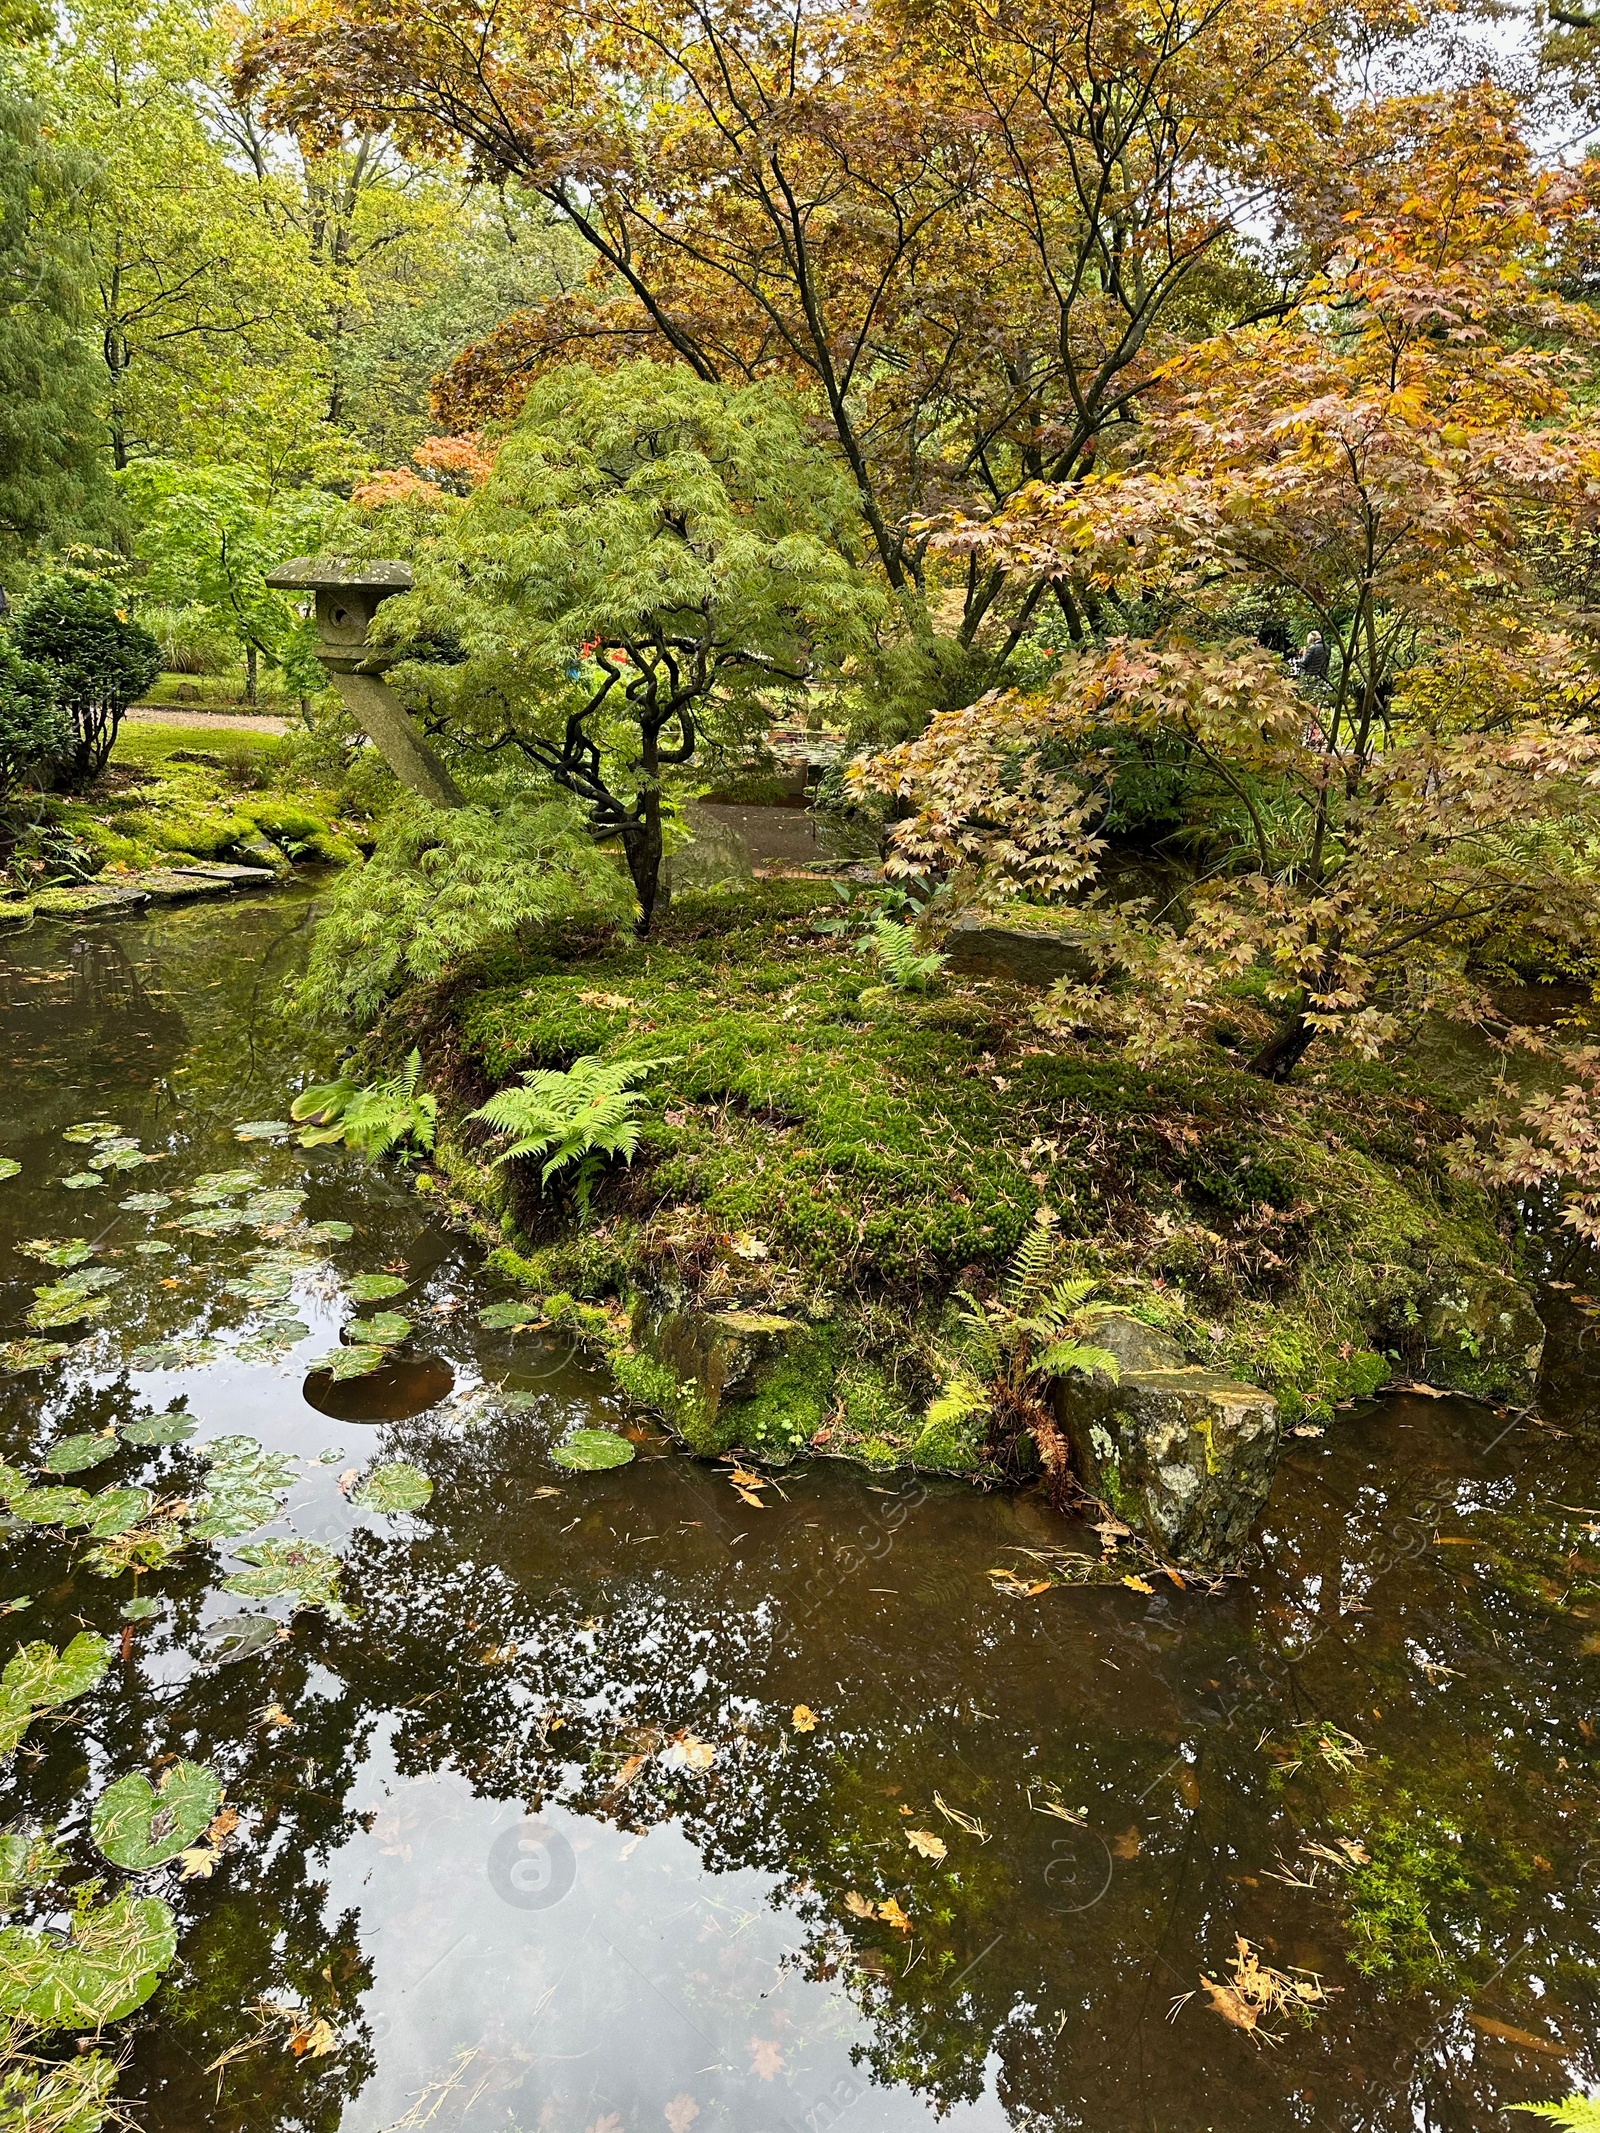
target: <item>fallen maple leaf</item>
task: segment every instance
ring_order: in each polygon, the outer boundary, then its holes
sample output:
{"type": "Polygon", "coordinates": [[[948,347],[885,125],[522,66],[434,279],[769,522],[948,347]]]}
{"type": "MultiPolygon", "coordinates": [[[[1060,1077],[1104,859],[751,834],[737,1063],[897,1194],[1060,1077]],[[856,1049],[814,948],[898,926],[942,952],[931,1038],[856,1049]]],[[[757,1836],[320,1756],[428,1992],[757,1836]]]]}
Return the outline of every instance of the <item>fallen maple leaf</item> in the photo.
{"type": "Polygon", "coordinates": [[[818,1721],[815,1713],[806,1704],[798,1704],[793,1708],[792,1723],[794,1730],[805,1733],[815,1730],[818,1721]]]}
{"type": "Polygon", "coordinates": [[[1141,1847],[1141,1838],[1137,1825],[1131,1825],[1128,1830],[1112,1839],[1109,1847],[1112,1854],[1116,1859],[1129,1860],[1139,1855],[1141,1847]]]}
{"type": "Polygon", "coordinates": [[[178,1855],[179,1878],[184,1881],[209,1878],[218,1863],[219,1855],[215,1850],[204,1844],[183,1850],[178,1855]]]}
{"type": "Polygon", "coordinates": [[[1219,1983],[1208,1976],[1201,1975],[1200,1983],[1214,2009],[1229,2023],[1247,2032],[1255,2032],[1259,2018],[1258,2011],[1247,2002],[1232,1987],[1219,1983]]]}

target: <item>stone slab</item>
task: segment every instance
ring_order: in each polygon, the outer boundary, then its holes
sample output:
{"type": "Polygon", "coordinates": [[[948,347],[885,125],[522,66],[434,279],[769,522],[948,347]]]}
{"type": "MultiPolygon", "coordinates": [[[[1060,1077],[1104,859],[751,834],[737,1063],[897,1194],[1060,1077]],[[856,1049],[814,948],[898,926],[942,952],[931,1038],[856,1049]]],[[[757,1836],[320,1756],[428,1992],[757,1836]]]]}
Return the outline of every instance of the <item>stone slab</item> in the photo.
{"type": "Polygon", "coordinates": [[[1048,987],[1063,978],[1087,983],[1094,975],[1094,967],[1081,945],[1068,932],[1054,926],[1016,921],[1005,923],[969,914],[953,923],[942,944],[951,973],[997,979],[1021,985],[1048,987]]]}

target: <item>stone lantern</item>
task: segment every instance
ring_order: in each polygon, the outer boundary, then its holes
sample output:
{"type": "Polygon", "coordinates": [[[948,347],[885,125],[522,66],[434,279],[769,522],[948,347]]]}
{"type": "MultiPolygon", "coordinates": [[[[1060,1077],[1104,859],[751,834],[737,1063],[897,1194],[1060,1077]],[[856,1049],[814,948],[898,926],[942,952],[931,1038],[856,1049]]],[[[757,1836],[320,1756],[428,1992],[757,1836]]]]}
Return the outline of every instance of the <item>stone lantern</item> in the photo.
{"type": "Polygon", "coordinates": [[[405,786],[437,807],[463,806],[465,798],[382,674],[401,655],[368,645],[370,624],[382,600],[410,589],[413,581],[410,565],[398,560],[357,561],[338,557],[300,557],[285,563],[266,576],[268,586],[293,594],[314,594],[318,641],[315,653],[359,726],[366,733],[405,786]]]}

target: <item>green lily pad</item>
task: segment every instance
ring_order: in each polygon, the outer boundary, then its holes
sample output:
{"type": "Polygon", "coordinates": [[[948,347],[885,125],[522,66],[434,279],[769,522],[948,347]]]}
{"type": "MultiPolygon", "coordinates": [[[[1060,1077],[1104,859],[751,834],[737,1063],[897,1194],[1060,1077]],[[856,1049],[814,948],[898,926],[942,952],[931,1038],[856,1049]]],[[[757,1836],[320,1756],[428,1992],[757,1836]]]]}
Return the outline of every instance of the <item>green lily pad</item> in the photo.
{"type": "Polygon", "coordinates": [[[358,1507],[385,1512],[400,1512],[421,1509],[429,1500],[433,1492],[433,1481],[414,1465],[404,1462],[393,1462],[374,1469],[354,1490],[352,1500],[358,1507]]]}
{"type": "Polygon", "coordinates": [[[219,1342],[209,1337],[181,1339],[144,1345],[134,1349],[127,1359],[131,1367],[140,1372],[206,1369],[226,1360],[227,1352],[219,1342]]]}
{"type": "Polygon", "coordinates": [[[250,1223],[258,1225],[276,1225],[290,1221],[298,1211],[307,1196],[304,1191],[290,1188],[279,1188],[252,1194],[244,1203],[241,1210],[250,1223]]]}
{"type": "Polygon", "coordinates": [[[88,1523],[91,1498],[85,1491],[72,1487],[39,1486],[30,1488],[11,1499],[12,1515],[24,1523],[37,1524],[58,1524],[68,1528],[88,1523]]]}
{"type": "Polygon", "coordinates": [[[325,1372],[336,1382],[368,1375],[389,1360],[387,1349],[377,1345],[342,1346],[312,1361],[308,1366],[310,1373],[325,1372]]]}
{"type": "Polygon", "coordinates": [[[88,1532],[91,1538],[103,1540],[119,1535],[142,1523],[153,1510],[155,1500],[152,1491],[138,1486],[126,1486],[99,1491],[91,1500],[88,1532]]]}
{"type": "Polygon", "coordinates": [[[135,1251],[142,1256],[160,1256],[172,1254],[176,1248],[168,1242],[156,1240],[142,1242],[135,1246],[135,1251]]]}
{"type": "Polygon", "coordinates": [[[44,1368],[70,1354],[70,1344],[22,1338],[0,1344],[0,1374],[18,1374],[44,1368]]]}
{"type": "Polygon", "coordinates": [[[279,1643],[283,1634],[283,1627],[274,1616],[247,1612],[219,1619],[208,1625],[202,1633],[214,1648],[206,1654],[206,1664],[228,1665],[259,1656],[279,1643]]]}
{"type": "Polygon", "coordinates": [[[236,1344],[234,1354],[246,1362],[270,1362],[280,1360],[302,1341],[310,1337],[311,1328],[297,1317],[268,1317],[236,1344]]]}
{"type": "Polygon", "coordinates": [[[131,1212],[148,1213],[163,1211],[172,1205],[172,1196],[157,1192],[131,1194],[117,1203],[120,1209],[131,1212]]]}
{"type": "Polygon", "coordinates": [[[42,1238],[26,1241],[16,1248],[24,1254],[59,1269],[70,1269],[86,1262],[93,1257],[94,1247],[85,1239],[56,1240],[42,1238]]]}
{"type": "Polygon", "coordinates": [[[285,1495],[297,1476],[297,1464],[289,1454],[268,1451],[255,1439],[245,1436],[227,1436],[206,1447],[210,1476],[191,1530],[198,1538],[235,1538],[258,1530],[279,1516],[285,1495]]]}
{"type": "Polygon", "coordinates": [[[181,1761],[165,1770],[155,1788],[142,1773],[130,1773],[106,1789],[96,1801],[91,1813],[91,1833],[96,1846],[112,1863],[134,1872],[150,1871],[194,1844],[214,1818],[221,1803],[223,1788],[215,1773],[207,1766],[181,1761]]]}
{"type": "MultiPolygon", "coordinates": [[[[150,1998],[176,1954],[177,1938],[173,1912],[157,1898],[136,1899],[125,1890],[107,1903],[87,1905],[73,1913],[69,1939],[65,1944],[55,1935],[18,1926],[0,1933],[0,2014],[23,2018],[43,2029],[96,2030],[129,2014],[150,1998]]],[[[75,2112],[71,2122],[75,2126],[92,2123],[75,2112]]]]}
{"type": "Polygon", "coordinates": [[[85,1190],[101,1187],[105,1184],[105,1179],[95,1171],[87,1170],[66,1175],[60,1182],[68,1190],[85,1190]]]}
{"type": "Polygon", "coordinates": [[[59,1652],[47,1642],[30,1643],[17,1649],[0,1678],[0,1755],[10,1755],[19,1744],[33,1716],[42,1710],[54,1709],[86,1692],[103,1677],[113,1648],[107,1640],[91,1632],[81,1632],[59,1652]]]}
{"type": "Polygon", "coordinates": [[[121,1424],[121,1434],[127,1442],[141,1446],[163,1446],[179,1443],[193,1436],[198,1426],[192,1417],[180,1412],[169,1412],[121,1424]]]}
{"type": "Polygon", "coordinates": [[[109,1307],[109,1295],[92,1293],[75,1284],[54,1284],[35,1290],[36,1301],[28,1313],[28,1323],[36,1329],[43,1330],[75,1323],[102,1315],[109,1307]]]}
{"type": "Polygon", "coordinates": [[[236,1168],[231,1170],[204,1174],[194,1180],[183,1196],[192,1201],[230,1197],[251,1190],[262,1183],[260,1172],[249,1168],[236,1168]]]}
{"type": "Polygon", "coordinates": [[[124,1620],[137,1622],[154,1619],[162,1613],[161,1604],[156,1600],[146,1597],[136,1597],[125,1602],[119,1612],[124,1620]]]}
{"type": "Polygon", "coordinates": [[[17,1900],[24,1892],[46,1887],[60,1878],[69,1863],[68,1855],[51,1837],[41,1832],[16,1831],[0,1835],[0,1913],[8,1913],[16,1907],[17,1900]]]}
{"type": "Polygon", "coordinates": [[[234,1129],[235,1138],[241,1141],[267,1140],[291,1134],[295,1129],[290,1122],[279,1120],[250,1121],[237,1124],[234,1129]]]}
{"type": "Polygon", "coordinates": [[[199,1235],[222,1235],[242,1227],[245,1219],[237,1209],[225,1206],[209,1206],[197,1210],[178,1221],[176,1226],[180,1232],[199,1235]]]}
{"type": "Polygon", "coordinates": [[[572,1471],[593,1472],[622,1466],[634,1460],[634,1448],[628,1440],[611,1431],[584,1429],[576,1432],[550,1453],[555,1464],[572,1471]]]}
{"type": "Polygon", "coordinates": [[[253,1304],[269,1304],[287,1299],[292,1292],[292,1278],[286,1275],[256,1275],[238,1277],[223,1284],[224,1293],[253,1304]]]}
{"type": "Polygon", "coordinates": [[[543,1323],[546,1315],[540,1306],[528,1302],[510,1301],[487,1306],[477,1315],[480,1327],[493,1330],[517,1330],[530,1325],[543,1323]]]}
{"type": "Polygon", "coordinates": [[[310,1239],[317,1243],[337,1243],[346,1242],[353,1238],[354,1230],[350,1223],[337,1219],[329,1219],[312,1224],[307,1233],[310,1239]]]}
{"type": "Polygon", "coordinates": [[[91,1433],[82,1433],[57,1440],[47,1448],[40,1463],[46,1472],[66,1474],[91,1468],[113,1455],[118,1448],[117,1437],[91,1433]]]}
{"type": "Polygon", "coordinates": [[[343,1614],[337,1595],[341,1564],[337,1555],[315,1543],[295,1540],[270,1540],[239,1548],[235,1553],[253,1568],[230,1576],[223,1581],[224,1589],[247,1597],[265,1599],[287,1594],[293,1597],[296,1607],[323,1608],[332,1613],[343,1614]]]}
{"type": "Polygon", "coordinates": [[[80,1123],[63,1130],[61,1137],[66,1142],[86,1145],[116,1136],[122,1131],[117,1122],[99,1120],[80,1123]]]}
{"type": "Polygon", "coordinates": [[[408,1338],[412,1330],[412,1321],[401,1312],[387,1311],[351,1321],[349,1331],[359,1336],[362,1344],[394,1345],[408,1338]]]}
{"type": "Polygon", "coordinates": [[[359,1302],[379,1301],[402,1293],[410,1284],[406,1279],[389,1273],[366,1273],[353,1276],[348,1285],[349,1293],[353,1299],[359,1302]]]}
{"type": "Polygon", "coordinates": [[[0,1181],[5,1181],[21,1173],[23,1167],[20,1162],[13,1158],[7,1157],[0,1157],[0,1181]]]}

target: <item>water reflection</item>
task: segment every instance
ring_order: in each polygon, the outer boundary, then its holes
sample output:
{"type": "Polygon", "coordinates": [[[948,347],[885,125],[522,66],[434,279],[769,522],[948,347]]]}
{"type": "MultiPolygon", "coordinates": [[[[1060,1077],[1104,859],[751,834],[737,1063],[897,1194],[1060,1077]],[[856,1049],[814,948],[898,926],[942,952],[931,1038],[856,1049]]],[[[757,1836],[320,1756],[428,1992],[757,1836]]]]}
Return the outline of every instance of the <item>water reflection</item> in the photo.
{"type": "MultiPolygon", "coordinates": [[[[259,1314],[229,1291],[254,1235],[184,1236],[174,1273],[131,1252],[170,1215],[124,1216],[104,1192],[95,1230],[127,1269],[113,1324],[53,1379],[7,1382],[5,1453],[183,1402],[199,1435],[163,1449],[123,1448],[95,1477],[193,1492],[208,1437],[243,1430],[301,1457],[283,1528],[341,1552],[350,1620],[299,1613],[288,1636],[230,1664],[204,1632],[240,1607],[200,1548],[147,1584],[163,1601],[103,1686],[19,1756],[11,1812],[60,1821],[85,1868],[84,1807],[108,1775],[180,1754],[214,1763],[245,1822],[213,1878],[164,1890],[183,1918],[180,1964],[139,2024],[126,2087],[153,2129],[632,2128],[999,2127],[1480,2128],[1508,2103],[1594,2077],[1597,1871],[1593,1649],[1600,1651],[1600,1482],[1584,1424],[1510,1426],[1459,1402],[1393,1401],[1296,1450],[1274,1496],[1260,1580],[1215,1595],[1118,1587],[1011,1597],[987,1575],[1028,1548],[1095,1545],[1037,1503],[817,1466],[785,1477],[762,1510],[652,1438],[629,1469],[572,1478],[547,1453],[576,1416],[617,1418],[607,1388],[579,1356],[476,1326],[486,1286],[471,1247],[430,1225],[411,1193],[336,1156],[233,1143],[233,1119],[278,1115],[290,1062],[265,1012],[299,916],[281,902],[122,922],[112,951],[61,931],[7,942],[6,1040],[20,1060],[47,995],[65,1070],[17,1075],[0,1241],[71,1233],[80,1211],[60,1188],[62,1124],[106,1114],[162,1152],[163,1186],[245,1160],[357,1233],[295,1276],[299,1336],[274,1355],[246,1353],[259,1314]],[[1189,1995],[1245,1934],[1274,1963],[1320,1972],[1338,1994],[1316,2023],[1265,2049],[1189,1995]],[[382,1387],[357,1379],[302,1398],[306,1363],[337,1341],[354,1270],[402,1268],[420,1337],[382,1387]],[[126,994],[183,1003],[126,1023],[115,1063],[72,1041],[57,972],[121,959],[126,994]],[[362,1514],[339,1478],[380,1450],[433,1476],[433,1500],[412,1518],[362,1514]],[[338,2048],[295,2056],[274,2007],[326,2018],[338,2048]],[[1329,1759],[1330,1724],[1360,1750],[1329,1759]]],[[[85,1623],[121,1636],[121,1585],[92,1577],[60,1540],[35,1531],[8,1541],[5,1592],[34,1595],[28,1635],[85,1623]]],[[[20,1318],[38,1269],[7,1250],[7,1328],[20,1318]]]]}

